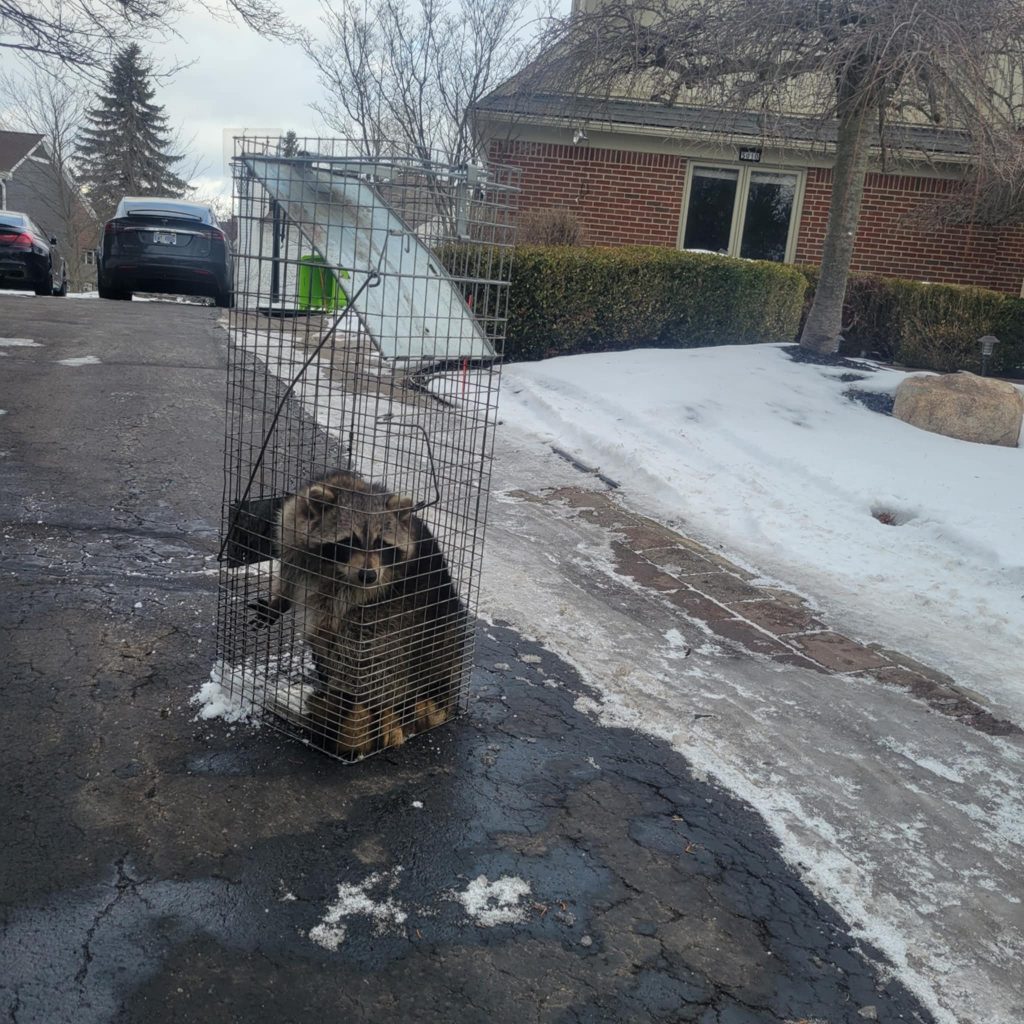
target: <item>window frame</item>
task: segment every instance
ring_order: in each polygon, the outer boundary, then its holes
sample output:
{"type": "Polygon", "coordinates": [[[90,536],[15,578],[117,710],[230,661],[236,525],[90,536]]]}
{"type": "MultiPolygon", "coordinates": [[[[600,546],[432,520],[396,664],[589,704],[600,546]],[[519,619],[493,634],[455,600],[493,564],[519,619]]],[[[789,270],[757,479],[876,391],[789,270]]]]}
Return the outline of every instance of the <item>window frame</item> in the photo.
{"type": "Polygon", "coordinates": [[[716,170],[738,171],[728,249],[728,256],[739,258],[745,220],[751,175],[760,171],[775,174],[788,174],[796,177],[792,211],[783,264],[792,264],[795,259],[804,196],[807,168],[786,166],[779,164],[754,164],[738,161],[706,160],[692,157],[687,159],[686,179],[677,238],[677,248],[685,252],[684,243],[693,181],[697,170],[716,170]]]}

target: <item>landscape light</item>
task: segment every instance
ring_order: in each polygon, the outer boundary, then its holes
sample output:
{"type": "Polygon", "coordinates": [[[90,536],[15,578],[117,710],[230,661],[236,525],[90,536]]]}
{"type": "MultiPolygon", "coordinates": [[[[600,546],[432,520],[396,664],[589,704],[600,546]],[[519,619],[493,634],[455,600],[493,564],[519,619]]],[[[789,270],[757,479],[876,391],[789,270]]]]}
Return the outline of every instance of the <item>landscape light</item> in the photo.
{"type": "Polygon", "coordinates": [[[993,335],[985,335],[979,339],[979,344],[981,348],[982,358],[982,376],[988,376],[988,370],[989,360],[999,339],[993,335]]]}

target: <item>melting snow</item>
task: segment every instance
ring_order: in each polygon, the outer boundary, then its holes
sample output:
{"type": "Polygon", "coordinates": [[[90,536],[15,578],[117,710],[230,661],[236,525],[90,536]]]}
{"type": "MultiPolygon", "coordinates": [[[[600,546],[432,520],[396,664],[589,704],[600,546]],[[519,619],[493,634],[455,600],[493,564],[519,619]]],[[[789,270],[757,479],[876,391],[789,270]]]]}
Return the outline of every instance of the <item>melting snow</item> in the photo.
{"type": "Polygon", "coordinates": [[[559,358],[505,367],[501,409],[503,422],[566,449],[621,482],[625,500],[666,520],[685,522],[684,530],[722,542],[728,554],[817,597],[846,627],[901,648],[996,699],[1024,708],[1022,676],[1006,669],[1017,662],[1024,622],[1024,450],[968,443],[915,428],[845,397],[851,386],[869,392],[892,392],[908,374],[867,363],[857,382],[843,381],[844,370],[795,362],[775,344],[682,350],[640,350],[559,358]],[[884,525],[871,515],[879,507],[899,513],[901,525],[884,525]]]}
{"type": "Polygon", "coordinates": [[[467,914],[475,920],[478,925],[487,927],[523,921],[525,917],[525,910],[520,901],[532,891],[529,883],[519,877],[504,875],[494,882],[489,882],[484,874],[471,881],[465,892],[453,892],[450,897],[462,904],[467,914]]]}
{"type": "Polygon", "coordinates": [[[91,355],[79,357],[72,357],[56,361],[61,365],[76,367],[79,366],[100,364],[101,360],[98,357],[91,355]]]}
{"type": "Polygon", "coordinates": [[[390,895],[396,887],[401,868],[397,868],[390,872],[372,874],[360,883],[353,885],[342,883],[337,886],[337,899],[329,904],[320,924],[309,930],[308,937],[314,942],[326,949],[336,951],[344,941],[348,930],[347,919],[355,917],[364,917],[370,920],[376,934],[383,935],[400,931],[399,927],[406,921],[407,915],[390,895]],[[381,889],[385,890],[384,897],[372,898],[370,892],[381,889]]]}

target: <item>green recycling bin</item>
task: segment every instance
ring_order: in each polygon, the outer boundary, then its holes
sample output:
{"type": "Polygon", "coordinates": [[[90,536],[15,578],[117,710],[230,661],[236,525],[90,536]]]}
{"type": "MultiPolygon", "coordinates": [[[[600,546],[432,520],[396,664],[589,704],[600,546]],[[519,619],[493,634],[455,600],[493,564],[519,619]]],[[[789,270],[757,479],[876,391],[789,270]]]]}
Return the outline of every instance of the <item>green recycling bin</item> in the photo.
{"type": "MultiPolygon", "coordinates": [[[[337,312],[347,307],[347,294],[339,281],[334,269],[316,253],[300,257],[298,272],[298,305],[302,310],[319,309],[337,312]]],[[[348,272],[342,268],[339,275],[345,279],[349,278],[348,272]]]]}

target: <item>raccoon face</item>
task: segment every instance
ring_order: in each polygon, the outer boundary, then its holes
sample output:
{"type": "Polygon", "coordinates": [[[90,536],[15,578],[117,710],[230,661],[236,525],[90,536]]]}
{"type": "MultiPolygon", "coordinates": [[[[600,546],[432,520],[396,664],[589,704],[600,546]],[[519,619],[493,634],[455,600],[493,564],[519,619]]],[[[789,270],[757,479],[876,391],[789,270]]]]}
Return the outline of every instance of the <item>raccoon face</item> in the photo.
{"type": "Polygon", "coordinates": [[[303,550],[312,572],[356,590],[360,602],[370,600],[402,575],[404,564],[413,557],[415,542],[411,527],[411,499],[391,494],[360,481],[358,488],[333,487],[326,483],[311,485],[296,495],[282,519],[282,539],[286,545],[303,550]]]}

